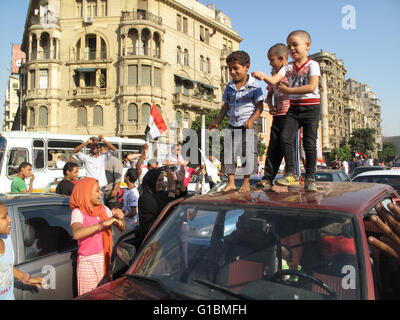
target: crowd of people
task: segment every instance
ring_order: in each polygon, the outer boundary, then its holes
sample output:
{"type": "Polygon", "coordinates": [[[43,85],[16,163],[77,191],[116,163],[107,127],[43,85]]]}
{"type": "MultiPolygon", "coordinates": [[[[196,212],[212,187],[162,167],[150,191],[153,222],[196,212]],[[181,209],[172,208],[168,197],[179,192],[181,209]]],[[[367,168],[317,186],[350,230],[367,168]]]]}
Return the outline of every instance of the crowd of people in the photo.
{"type": "MultiPolygon", "coordinates": [[[[315,177],[317,162],[316,140],[320,114],[320,96],[319,81],[321,73],[318,63],[308,58],[311,41],[309,33],[303,30],[295,30],[287,36],[287,46],[280,42],[269,49],[267,56],[273,71],[271,76],[257,70],[249,74],[250,58],[245,51],[236,51],[230,54],[226,60],[232,80],[227,84],[222,99],[224,103],[216,120],[207,129],[216,130],[224,118],[228,117],[232,143],[227,150],[233,161],[220,163],[216,157],[210,156],[209,161],[229,178],[224,192],[236,189],[235,178],[239,169],[244,178],[238,191],[242,193],[250,191],[250,175],[258,172],[257,136],[253,129],[264,108],[264,99],[261,87],[257,80],[266,82],[268,93],[266,101],[273,119],[269,144],[265,162],[263,185],[265,189],[271,188],[283,158],[286,164],[284,176],[276,180],[276,185],[292,187],[300,185],[296,168],[295,141],[298,130],[302,128],[305,159],[305,192],[317,192],[315,177]],[[288,63],[289,54],[293,61],[288,63]],[[242,150],[246,150],[245,158],[242,150]]],[[[78,241],[78,259],[77,274],[79,295],[87,292],[110,279],[112,240],[110,228],[113,224],[122,231],[129,225],[137,226],[142,237],[147,233],[163,208],[170,202],[187,194],[187,188],[191,175],[201,172],[205,173],[206,168],[201,167],[197,170],[188,167],[188,163],[181,154],[181,145],[172,145],[168,158],[161,164],[155,159],[148,159],[148,145],[144,146],[140,155],[126,155],[122,162],[112,154],[117,149],[101,135],[91,138],[74,149],[74,157],[84,163],[87,176],[77,181],[79,167],[72,161],[63,164],[64,179],[57,186],[57,193],[70,195],[72,237],[78,241]],[[120,200],[120,185],[123,180],[127,186],[120,200]],[[82,149],[87,146],[91,149],[89,154],[82,153],[82,149]],[[129,167],[123,177],[123,166],[129,167]]],[[[400,247],[400,207],[392,205],[396,220],[390,219],[384,209],[378,206],[379,218],[373,220],[382,231],[391,238],[391,243],[381,239],[369,238],[370,244],[392,255],[400,262],[400,250],[391,245],[393,241],[400,247]]],[[[0,206],[0,266],[6,261],[11,261],[11,256],[4,257],[4,252],[9,252],[11,247],[8,235],[10,223],[5,206],[0,206]]],[[[12,183],[12,192],[32,192],[32,166],[28,163],[22,163],[17,176],[12,183]],[[25,179],[30,177],[29,187],[25,184],[25,179]]],[[[333,165],[349,173],[354,167],[362,164],[356,159],[349,163],[336,158],[333,165]]],[[[40,287],[41,279],[33,279],[14,268],[13,274],[17,280],[34,284],[40,287]]],[[[218,175],[210,183],[218,183],[218,175]]]]}

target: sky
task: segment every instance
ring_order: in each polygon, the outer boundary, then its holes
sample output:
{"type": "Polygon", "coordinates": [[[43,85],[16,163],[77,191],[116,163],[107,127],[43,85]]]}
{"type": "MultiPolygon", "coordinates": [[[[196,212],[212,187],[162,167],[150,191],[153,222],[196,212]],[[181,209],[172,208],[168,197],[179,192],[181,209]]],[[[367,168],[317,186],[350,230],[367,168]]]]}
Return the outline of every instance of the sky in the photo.
{"type": "MultiPolygon", "coordinates": [[[[285,1],[255,0],[248,1],[228,0],[199,0],[204,4],[214,4],[216,8],[231,18],[233,27],[243,39],[240,49],[248,52],[251,58],[251,71],[260,70],[267,73],[271,71],[266,55],[267,50],[273,45],[280,42],[285,43],[287,35],[292,31],[298,29],[308,30],[312,39],[310,55],[321,50],[336,54],[337,58],[342,60],[347,71],[346,79],[353,78],[357,81],[369,85],[371,89],[381,101],[382,108],[381,112],[383,136],[400,136],[400,89],[396,84],[398,79],[397,72],[392,70],[399,63],[396,54],[400,54],[400,0],[345,0],[310,0],[306,1],[290,0],[285,1]],[[352,12],[344,10],[349,6],[354,9],[352,12]],[[351,13],[355,19],[349,20],[351,13]]],[[[29,0],[2,1],[0,3],[0,121],[3,121],[4,102],[5,92],[11,67],[11,44],[21,43],[29,0]]]]}

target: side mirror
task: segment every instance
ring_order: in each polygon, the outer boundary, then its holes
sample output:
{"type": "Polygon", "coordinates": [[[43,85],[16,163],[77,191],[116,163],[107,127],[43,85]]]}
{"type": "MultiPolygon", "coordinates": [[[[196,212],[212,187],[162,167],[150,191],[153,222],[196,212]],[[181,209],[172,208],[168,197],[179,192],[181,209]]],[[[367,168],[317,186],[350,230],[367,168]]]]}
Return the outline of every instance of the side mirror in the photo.
{"type": "Polygon", "coordinates": [[[136,253],[136,248],[134,245],[124,242],[122,242],[117,245],[117,255],[125,265],[130,266],[130,263],[132,259],[136,253]]]}

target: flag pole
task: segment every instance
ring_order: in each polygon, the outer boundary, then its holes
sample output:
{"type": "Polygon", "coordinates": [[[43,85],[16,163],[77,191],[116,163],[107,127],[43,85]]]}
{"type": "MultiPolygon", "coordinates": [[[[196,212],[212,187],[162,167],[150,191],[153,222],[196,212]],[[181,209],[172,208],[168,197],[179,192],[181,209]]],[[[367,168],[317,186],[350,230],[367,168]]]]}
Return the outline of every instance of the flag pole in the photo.
{"type": "MultiPolygon", "coordinates": [[[[201,138],[201,148],[205,154],[205,113],[203,113],[202,116],[202,121],[201,138]]],[[[203,169],[202,181],[201,188],[201,194],[204,194],[205,177],[205,173],[203,169]]],[[[204,163],[204,160],[202,156],[201,158],[201,165],[205,164],[204,163]]]]}

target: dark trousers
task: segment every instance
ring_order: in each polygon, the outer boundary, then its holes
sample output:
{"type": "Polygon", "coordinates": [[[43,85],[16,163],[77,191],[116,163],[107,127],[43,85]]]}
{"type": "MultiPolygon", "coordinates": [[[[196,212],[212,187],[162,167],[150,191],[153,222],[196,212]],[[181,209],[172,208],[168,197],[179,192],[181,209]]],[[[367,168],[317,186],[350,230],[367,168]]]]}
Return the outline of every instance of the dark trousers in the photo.
{"type": "Polygon", "coordinates": [[[264,172],[264,177],[271,186],[273,181],[279,170],[279,168],[283,158],[283,152],[281,146],[281,132],[283,131],[286,115],[280,116],[274,116],[273,121],[271,127],[270,135],[270,139],[266,156],[264,172]]]}
{"type": "Polygon", "coordinates": [[[299,128],[303,127],[303,143],[306,159],[306,178],[314,179],[315,175],[317,160],[317,148],[316,144],[320,113],[320,105],[312,105],[300,106],[292,105],[287,113],[283,130],[281,134],[281,145],[286,163],[286,169],[288,174],[294,175],[296,171],[295,160],[295,148],[293,141],[299,128]]]}

